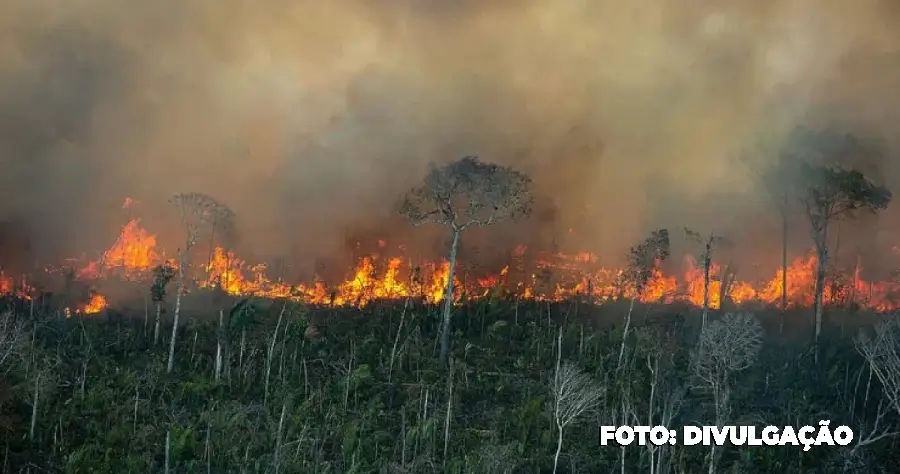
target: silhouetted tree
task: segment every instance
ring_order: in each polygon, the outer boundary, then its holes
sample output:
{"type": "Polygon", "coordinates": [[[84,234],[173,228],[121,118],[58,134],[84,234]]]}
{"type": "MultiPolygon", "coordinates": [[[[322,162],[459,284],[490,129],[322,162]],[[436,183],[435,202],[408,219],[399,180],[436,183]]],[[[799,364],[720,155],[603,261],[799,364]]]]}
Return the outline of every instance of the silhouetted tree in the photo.
{"type": "Polygon", "coordinates": [[[701,328],[705,327],[707,322],[710,299],[709,287],[710,285],[710,276],[712,261],[712,255],[718,246],[729,243],[723,237],[715,235],[713,232],[705,236],[686,227],[684,230],[688,239],[701,247],[700,256],[704,272],[704,286],[702,310],[702,319],[701,328]]]}
{"type": "Polygon", "coordinates": [[[783,333],[784,319],[788,303],[788,286],[787,282],[788,260],[788,246],[790,227],[790,217],[798,211],[796,204],[798,196],[798,189],[793,185],[800,172],[800,164],[809,161],[809,157],[804,153],[808,148],[803,144],[813,141],[814,132],[802,127],[794,130],[788,138],[787,144],[775,154],[775,160],[762,168],[760,172],[764,188],[767,192],[769,197],[778,210],[781,223],[781,284],[780,305],[781,315],[779,325],[779,334],[783,333]]]}
{"type": "Polygon", "coordinates": [[[782,308],[786,307],[786,259],[786,226],[789,213],[798,205],[810,224],[812,237],[817,256],[816,284],[814,306],[815,330],[815,340],[818,341],[822,326],[824,284],[828,265],[828,250],[829,227],[832,222],[845,217],[854,217],[857,211],[877,212],[886,208],[892,197],[891,192],[884,187],[873,183],[859,169],[869,169],[880,160],[879,150],[851,134],[839,133],[829,129],[813,129],[805,127],[798,127],[792,131],[778,155],[778,160],[762,173],[766,185],[773,197],[777,198],[785,226],[783,241],[782,308]]]}
{"type": "Polygon", "coordinates": [[[780,220],[781,234],[780,316],[779,335],[783,332],[785,313],[788,305],[787,280],[789,238],[791,217],[799,211],[797,204],[798,190],[795,184],[800,174],[800,164],[806,162],[817,162],[816,158],[811,158],[809,143],[816,141],[814,132],[804,127],[798,127],[791,132],[783,145],[778,148],[765,148],[757,154],[741,155],[742,160],[749,170],[756,175],[770,203],[777,209],[780,220]]]}
{"type": "Polygon", "coordinates": [[[814,309],[815,313],[815,340],[818,344],[822,323],[824,286],[828,261],[828,235],[829,225],[835,220],[854,215],[854,211],[878,212],[886,208],[893,196],[887,188],[875,184],[858,171],[829,164],[813,164],[803,163],[801,169],[801,176],[799,201],[802,205],[810,226],[817,257],[814,309]]]}
{"type": "Polygon", "coordinates": [[[454,272],[460,235],[466,229],[475,226],[487,226],[498,222],[517,219],[530,214],[532,201],[531,180],[527,175],[511,168],[483,162],[474,156],[468,156],[441,166],[432,165],[421,183],[407,192],[403,199],[400,212],[415,226],[432,223],[449,226],[452,238],[449,254],[449,265],[448,280],[443,302],[441,344],[439,364],[442,369],[446,367],[449,355],[449,340],[450,322],[453,299],[454,272]]]}
{"type": "Polygon", "coordinates": [[[154,268],[153,273],[154,281],[150,290],[151,298],[155,305],[155,319],[153,341],[154,345],[158,344],[160,327],[160,322],[162,310],[162,304],[167,292],[166,288],[171,280],[175,276],[176,270],[169,262],[166,262],[154,268]]]}

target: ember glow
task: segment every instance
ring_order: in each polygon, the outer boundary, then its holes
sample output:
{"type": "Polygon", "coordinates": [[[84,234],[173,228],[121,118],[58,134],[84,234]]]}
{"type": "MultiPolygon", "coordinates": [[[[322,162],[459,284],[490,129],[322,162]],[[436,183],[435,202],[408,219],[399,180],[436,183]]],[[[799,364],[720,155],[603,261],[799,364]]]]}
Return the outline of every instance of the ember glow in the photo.
{"type": "MultiPolygon", "coordinates": [[[[417,262],[403,255],[405,246],[398,246],[394,255],[385,241],[378,241],[380,253],[363,256],[342,282],[288,282],[270,277],[265,264],[250,265],[233,252],[217,246],[207,253],[195,252],[188,273],[195,289],[218,289],[230,295],[288,299],[317,305],[358,306],[372,301],[412,297],[433,303],[441,301],[446,287],[450,264],[446,261],[417,262]]],[[[598,303],[635,297],[643,303],[686,303],[701,307],[704,299],[704,271],[689,257],[685,257],[683,274],[677,275],[655,270],[640,293],[621,281],[622,269],[599,267],[597,256],[587,253],[573,254],[531,254],[524,245],[512,251],[511,263],[494,274],[479,273],[460,264],[454,281],[458,301],[503,294],[544,301],[556,301],[577,297],[598,303]]],[[[177,262],[165,258],[166,253],[158,247],[157,237],[134,218],[125,224],[111,246],[97,258],[79,263],[74,273],[75,279],[90,284],[111,277],[151,285],[153,268],[165,263],[177,268],[177,262]]],[[[752,282],[736,279],[721,265],[712,263],[708,302],[713,309],[720,308],[723,297],[737,305],[756,304],[780,306],[783,270],[779,269],[767,280],[752,282]]],[[[827,304],[854,304],[870,310],[885,311],[900,308],[900,283],[864,281],[859,266],[852,275],[826,283],[824,297],[827,304]]],[[[813,305],[816,257],[811,254],[795,258],[787,269],[787,296],[789,307],[808,307],[813,305]]],[[[0,273],[0,294],[12,294],[29,299],[35,290],[25,282],[0,273]]],[[[88,299],[75,309],[74,314],[90,315],[100,313],[110,304],[106,296],[92,291],[88,299]]]]}

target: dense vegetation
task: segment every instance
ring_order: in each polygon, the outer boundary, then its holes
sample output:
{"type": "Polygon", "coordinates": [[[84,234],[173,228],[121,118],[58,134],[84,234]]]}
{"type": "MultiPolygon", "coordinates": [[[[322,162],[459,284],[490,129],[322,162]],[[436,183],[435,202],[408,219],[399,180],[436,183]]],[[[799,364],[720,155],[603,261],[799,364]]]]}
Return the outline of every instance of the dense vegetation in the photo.
{"type": "MultiPolygon", "coordinates": [[[[580,370],[588,387],[598,387],[599,401],[566,427],[557,472],[580,473],[621,472],[707,473],[710,448],[668,446],[652,450],[634,445],[626,449],[598,446],[598,424],[698,424],[731,423],[787,425],[815,424],[822,418],[853,427],[858,438],[848,447],[741,447],[714,454],[715,472],[890,472],[896,439],[890,435],[896,414],[881,394],[881,385],[855,347],[850,330],[833,325],[817,362],[809,345],[778,336],[778,323],[757,316],[711,314],[707,339],[701,335],[696,310],[663,307],[640,309],[620,365],[621,324],[601,324],[602,318],[621,318],[626,309],[613,304],[600,307],[573,301],[553,304],[494,297],[455,309],[452,359],[446,371],[437,370],[439,308],[408,301],[375,303],[361,309],[307,307],[278,301],[217,301],[208,313],[188,314],[178,346],[174,373],[166,374],[167,342],[162,334],[154,345],[153,315],[108,313],[101,317],[66,319],[22,305],[10,305],[0,328],[0,437],[3,460],[0,472],[141,473],[152,472],[407,473],[552,473],[558,437],[553,390],[560,346],[563,370],[580,370]],[[746,352],[747,368],[726,374],[715,392],[700,374],[697,356],[714,357],[715,350],[698,351],[698,345],[723,339],[728,323],[753,329],[757,317],[766,324],[762,350],[746,352]],[[873,432],[888,435],[872,443],[860,442],[873,432]],[[224,354],[217,370],[217,353],[224,354]]],[[[732,349],[736,342],[725,337],[719,351],[732,349]]],[[[788,316],[810,321],[806,313],[788,316]]]]}

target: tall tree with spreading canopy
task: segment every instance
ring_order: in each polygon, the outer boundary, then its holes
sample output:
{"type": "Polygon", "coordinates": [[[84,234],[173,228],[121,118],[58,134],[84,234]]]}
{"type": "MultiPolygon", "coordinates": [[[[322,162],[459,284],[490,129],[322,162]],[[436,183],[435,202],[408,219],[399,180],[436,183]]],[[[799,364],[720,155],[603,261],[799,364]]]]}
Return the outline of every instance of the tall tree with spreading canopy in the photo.
{"type": "Polygon", "coordinates": [[[474,226],[486,226],[505,221],[511,221],[530,215],[533,198],[531,188],[531,179],[525,174],[512,168],[484,162],[475,156],[468,156],[441,166],[431,165],[423,181],[404,195],[400,211],[414,226],[430,223],[444,225],[450,228],[452,237],[449,253],[449,268],[447,286],[443,300],[441,343],[439,366],[445,369],[449,356],[449,337],[453,295],[454,274],[460,237],[463,231],[474,226]]]}
{"type": "Polygon", "coordinates": [[[202,234],[207,231],[212,232],[212,224],[234,215],[227,207],[209,196],[199,193],[181,193],[173,196],[169,201],[179,212],[186,233],[184,247],[179,251],[177,268],[178,274],[178,279],[172,331],[170,341],[167,372],[171,373],[174,367],[175,349],[181,306],[181,299],[185,289],[185,270],[191,251],[196,245],[202,234]]]}
{"type": "Polygon", "coordinates": [[[857,164],[858,157],[872,153],[861,141],[850,135],[844,135],[826,132],[806,132],[791,145],[804,151],[797,156],[796,196],[810,225],[811,234],[817,257],[817,262],[814,304],[815,330],[815,342],[818,343],[822,326],[825,281],[829,260],[828,238],[830,224],[840,219],[856,217],[859,212],[877,213],[887,208],[893,195],[886,187],[876,184],[853,166],[857,164]]]}
{"type": "Polygon", "coordinates": [[[760,182],[761,188],[772,205],[777,208],[781,224],[781,248],[780,299],[781,318],[779,332],[783,331],[785,313],[788,305],[788,252],[791,217],[803,211],[803,206],[799,205],[805,191],[802,186],[797,186],[797,182],[803,182],[806,165],[839,164],[851,167],[872,161],[867,157],[860,161],[862,155],[871,155],[872,150],[863,146],[861,142],[851,135],[838,134],[831,130],[819,130],[803,126],[795,127],[776,147],[765,143],[759,152],[741,155],[742,160],[748,169],[756,175],[760,182]]]}

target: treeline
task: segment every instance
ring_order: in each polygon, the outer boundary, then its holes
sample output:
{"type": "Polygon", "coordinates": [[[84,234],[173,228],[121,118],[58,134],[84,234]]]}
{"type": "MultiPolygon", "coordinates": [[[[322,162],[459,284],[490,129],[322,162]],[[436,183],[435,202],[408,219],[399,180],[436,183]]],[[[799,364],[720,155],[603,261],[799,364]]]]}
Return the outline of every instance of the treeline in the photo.
{"type": "MultiPolygon", "coordinates": [[[[302,307],[292,303],[243,300],[203,314],[187,314],[177,342],[172,374],[167,373],[168,339],[154,336],[154,321],[110,312],[99,318],[61,319],[54,315],[9,311],[0,316],[0,472],[135,473],[576,473],[816,472],[893,472],[898,408],[860,348],[873,347],[883,356],[888,336],[862,339],[823,332],[818,352],[805,342],[785,342],[768,329],[767,315],[710,313],[704,326],[698,311],[668,307],[638,307],[625,338],[622,327],[594,323],[611,314],[620,319],[628,307],[594,307],[574,301],[559,303],[525,302],[494,297],[454,309],[449,365],[439,368],[441,309],[410,301],[376,303],[360,309],[302,307]],[[854,428],[856,439],[847,447],[727,447],[598,447],[598,425],[630,424],[679,426],[689,424],[815,425],[820,419],[854,428]]],[[[172,328],[164,314],[163,335],[172,328]]]]}

